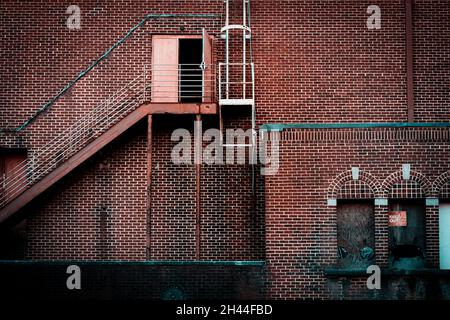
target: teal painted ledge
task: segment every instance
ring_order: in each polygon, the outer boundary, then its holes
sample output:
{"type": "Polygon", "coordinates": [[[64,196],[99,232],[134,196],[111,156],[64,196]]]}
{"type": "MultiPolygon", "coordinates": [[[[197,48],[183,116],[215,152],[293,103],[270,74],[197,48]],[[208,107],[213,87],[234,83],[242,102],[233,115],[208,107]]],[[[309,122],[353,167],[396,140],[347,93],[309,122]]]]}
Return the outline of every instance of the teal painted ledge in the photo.
{"type": "Polygon", "coordinates": [[[282,123],[265,124],[261,126],[261,130],[272,131],[282,131],[286,129],[336,129],[365,128],[411,128],[415,127],[430,128],[450,128],[450,122],[433,122],[419,123],[397,122],[390,123],[302,123],[280,124],[282,123]]]}
{"type": "Polygon", "coordinates": [[[72,265],[70,264],[79,265],[125,265],[148,266],[264,266],[266,261],[241,261],[197,260],[182,261],[176,260],[158,260],[140,261],[118,260],[0,260],[0,266],[3,265],[72,265]]]}
{"type": "MultiPolygon", "coordinates": [[[[381,275],[384,276],[446,276],[446,277],[450,276],[450,270],[436,269],[431,268],[419,269],[399,269],[385,268],[381,268],[381,275]]],[[[323,270],[326,277],[368,277],[368,274],[365,269],[353,269],[331,268],[327,268],[323,270]]]]}

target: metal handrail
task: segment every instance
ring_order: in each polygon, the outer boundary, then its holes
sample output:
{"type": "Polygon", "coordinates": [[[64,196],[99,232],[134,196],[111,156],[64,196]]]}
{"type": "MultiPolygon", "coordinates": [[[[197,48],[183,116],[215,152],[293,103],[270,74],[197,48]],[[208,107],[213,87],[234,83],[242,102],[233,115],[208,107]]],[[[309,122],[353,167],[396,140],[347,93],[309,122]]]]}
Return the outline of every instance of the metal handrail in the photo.
{"type": "MultiPolygon", "coordinates": [[[[16,165],[0,182],[0,207],[5,205],[36,183],[86,146],[89,142],[98,137],[131,112],[153,95],[158,98],[164,98],[165,93],[175,94],[180,98],[198,98],[213,97],[215,93],[215,83],[216,79],[214,69],[210,73],[210,77],[206,77],[204,70],[200,68],[186,68],[186,66],[200,66],[196,64],[180,64],[178,65],[157,65],[149,69],[145,68],[143,72],[93,108],[83,117],[55,136],[43,146],[31,153],[30,157],[16,165]],[[151,79],[154,74],[160,77],[169,76],[178,78],[174,80],[165,81],[158,78],[157,83],[152,83],[151,79]],[[175,90],[160,90],[160,88],[171,88],[175,90]],[[199,73],[191,73],[197,69],[199,73]],[[194,77],[202,77],[199,79],[191,79],[194,77]],[[162,66],[168,70],[160,69],[162,66]],[[183,76],[188,79],[179,78],[183,76]],[[196,83],[202,81],[201,85],[196,83]],[[186,74],[186,71],[192,72],[186,74]]],[[[214,66],[207,66],[208,69],[214,66]]]]}
{"type": "Polygon", "coordinates": [[[218,100],[229,99],[247,99],[254,100],[254,65],[252,62],[248,63],[224,63],[220,62],[218,66],[218,100]],[[225,71],[231,67],[243,69],[237,74],[242,74],[242,80],[234,79],[230,79],[229,74],[230,73],[225,71]],[[250,68],[250,72],[245,71],[248,66],[250,68]]]}
{"type": "MultiPolygon", "coordinates": [[[[105,131],[124,115],[142,102],[142,93],[133,98],[132,103],[125,103],[113,104],[108,109],[106,104],[101,108],[94,108],[89,114],[78,121],[62,134],[59,134],[42,148],[37,150],[30,158],[30,161],[23,162],[12,170],[16,173],[8,177],[3,184],[4,188],[0,203],[4,204],[22,192],[30,186],[40,180],[59,165],[61,160],[68,158],[81,149],[91,137],[97,136],[105,131]],[[103,111],[95,118],[91,117],[94,111],[103,111]]],[[[128,88],[133,88],[127,85],[128,88]]],[[[116,95],[115,98],[120,97],[116,95]]]]}

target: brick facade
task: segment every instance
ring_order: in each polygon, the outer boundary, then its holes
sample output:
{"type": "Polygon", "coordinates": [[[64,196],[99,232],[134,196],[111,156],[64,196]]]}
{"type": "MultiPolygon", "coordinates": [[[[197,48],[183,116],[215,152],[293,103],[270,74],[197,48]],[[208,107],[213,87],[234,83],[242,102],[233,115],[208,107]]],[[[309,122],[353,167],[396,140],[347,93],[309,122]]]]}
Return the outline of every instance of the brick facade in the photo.
{"type": "MultiPolygon", "coordinates": [[[[286,299],[369,298],[361,274],[343,281],[327,276],[325,270],[336,265],[337,235],[336,206],[327,204],[328,199],[389,199],[438,199],[448,202],[450,193],[450,129],[429,127],[386,128],[286,129],[280,135],[280,169],[274,177],[257,175],[253,195],[251,166],[247,165],[203,165],[201,171],[201,260],[249,260],[266,261],[261,283],[266,298],[286,299]],[[411,164],[411,180],[402,181],[402,164],[411,164]],[[358,167],[361,175],[356,182],[352,177],[351,167],[358,167]]],[[[25,148],[30,155],[137,76],[152,62],[152,35],[169,34],[200,35],[203,27],[214,37],[214,64],[224,59],[224,42],[219,37],[224,21],[223,0],[116,1],[26,2],[7,0],[0,4],[0,24],[3,35],[0,39],[0,129],[0,149],[25,148]],[[151,19],[96,66],[35,121],[18,133],[7,129],[16,128],[149,13],[156,14],[204,14],[208,16],[151,19]],[[81,30],[68,30],[66,9],[71,3],[81,7],[81,30]]],[[[366,25],[368,1],[251,0],[252,45],[256,76],[256,126],[274,123],[399,123],[407,121],[405,1],[380,0],[376,3],[382,11],[382,29],[368,30],[366,25]]],[[[147,123],[141,121],[36,199],[19,214],[26,219],[25,245],[12,252],[2,248],[2,258],[96,260],[196,260],[196,169],[194,165],[174,165],[170,159],[172,130],[186,127],[192,134],[194,115],[155,115],[153,119],[151,191],[147,191],[147,123]]],[[[450,11],[446,0],[414,0],[414,86],[416,123],[448,122],[450,111],[449,104],[450,11]]],[[[375,262],[385,269],[389,267],[388,205],[374,204],[375,232],[375,262]]],[[[438,206],[426,205],[426,262],[428,268],[439,268],[439,235],[438,206]]],[[[250,120],[248,107],[223,109],[224,128],[249,128],[250,120]]],[[[219,127],[218,116],[204,116],[203,130],[219,127]]],[[[1,238],[11,242],[13,226],[8,225],[1,238]]],[[[385,293],[382,297],[423,297],[412,293],[400,295],[385,293]]],[[[238,46],[232,48],[231,57],[238,59],[243,54],[238,46]]],[[[391,289],[400,283],[395,279],[385,284],[391,289]]],[[[236,6],[230,13],[236,17],[240,14],[236,6]]]]}
{"type": "MultiPolygon", "coordinates": [[[[337,264],[336,243],[336,206],[327,205],[328,198],[340,200],[340,190],[353,188],[347,182],[352,180],[351,167],[358,167],[360,171],[360,183],[372,190],[371,194],[361,193],[361,188],[344,194],[344,199],[364,199],[386,198],[392,201],[391,191],[401,179],[401,168],[403,163],[410,163],[414,173],[410,180],[417,180],[423,193],[433,198],[430,181],[437,179],[440,173],[448,172],[450,168],[447,159],[443,154],[449,154],[449,129],[425,131],[402,129],[385,129],[376,131],[335,129],[327,132],[325,136],[318,130],[286,131],[282,133],[280,144],[280,168],[277,175],[266,177],[266,251],[270,282],[268,291],[272,297],[321,297],[326,288],[326,282],[322,270],[337,264]],[[281,252],[288,252],[293,254],[280,256],[281,252]],[[309,279],[306,284],[303,279],[309,279]]],[[[387,206],[375,206],[375,263],[381,267],[387,267],[388,245],[387,206]]],[[[427,253],[427,262],[429,267],[438,267],[438,232],[437,211],[434,206],[426,206],[427,253]]],[[[401,190],[400,198],[425,198],[415,193],[416,187],[411,190],[410,185],[405,184],[401,190]]]]}

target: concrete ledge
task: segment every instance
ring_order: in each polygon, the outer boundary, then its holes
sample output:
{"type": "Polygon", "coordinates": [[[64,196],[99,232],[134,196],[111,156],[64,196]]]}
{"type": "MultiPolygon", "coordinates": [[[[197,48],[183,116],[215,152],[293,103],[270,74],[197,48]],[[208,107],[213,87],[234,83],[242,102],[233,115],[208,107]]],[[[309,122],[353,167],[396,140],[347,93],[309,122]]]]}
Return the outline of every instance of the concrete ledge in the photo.
{"type": "Polygon", "coordinates": [[[209,260],[192,260],[188,261],[170,260],[157,260],[141,261],[119,260],[0,260],[0,265],[72,265],[130,265],[153,266],[188,266],[193,265],[197,266],[201,265],[212,266],[216,265],[235,266],[265,266],[265,261],[231,261],[209,260]]]}
{"type": "Polygon", "coordinates": [[[12,299],[26,300],[30,299],[59,300],[197,300],[242,300],[258,300],[265,298],[266,282],[266,267],[264,261],[127,261],[123,260],[105,261],[67,260],[18,260],[12,261],[0,260],[0,292],[12,299]],[[66,283],[69,276],[66,268],[71,265],[78,265],[81,270],[81,290],[68,290],[66,283]]]}
{"type": "Polygon", "coordinates": [[[366,123],[362,122],[360,123],[292,123],[288,124],[278,123],[269,123],[262,125],[261,129],[269,131],[282,131],[286,129],[338,129],[361,128],[410,128],[414,127],[431,128],[450,128],[450,122],[440,122],[418,123],[401,122],[383,123],[366,123]]]}

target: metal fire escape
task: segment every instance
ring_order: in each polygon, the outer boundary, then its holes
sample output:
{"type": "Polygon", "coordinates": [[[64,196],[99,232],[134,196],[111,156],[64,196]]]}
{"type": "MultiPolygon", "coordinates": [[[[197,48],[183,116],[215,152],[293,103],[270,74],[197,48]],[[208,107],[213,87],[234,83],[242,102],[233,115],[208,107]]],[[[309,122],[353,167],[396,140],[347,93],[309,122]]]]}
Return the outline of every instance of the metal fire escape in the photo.
{"type": "MultiPolygon", "coordinates": [[[[250,144],[222,144],[226,147],[251,147],[251,164],[256,164],[256,135],[255,84],[254,80],[255,76],[251,41],[252,37],[250,16],[250,0],[242,0],[242,13],[242,17],[238,16],[236,20],[242,18],[241,21],[231,21],[230,2],[235,4],[232,9],[239,9],[237,2],[241,0],[224,0],[225,6],[225,26],[221,28],[221,38],[225,40],[225,61],[219,63],[219,106],[220,128],[223,137],[223,131],[222,110],[228,106],[250,106],[251,110],[251,120],[252,138],[250,144]],[[240,44],[242,47],[242,54],[241,61],[238,61],[241,54],[237,54],[240,44]]],[[[233,14],[237,11],[241,10],[233,10],[233,14]]],[[[254,190],[254,179],[253,180],[253,192],[254,190]]]]}
{"type": "MultiPolygon", "coordinates": [[[[70,126],[56,133],[49,142],[31,151],[28,158],[13,168],[7,177],[0,179],[0,223],[16,212],[130,127],[147,115],[160,113],[165,114],[214,114],[219,110],[221,131],[223,134],[222,109],[232,106],[241,107],[251,107],[251,121],[252,135],[250,144],[224,144],[223,147],[251,147],[251,165],[256,164],[255,102],[254,69],[251,51],[250,0],[242,0],[242,10],[237,4],[240,0],[225,0],[226,14],[225,25],[221,30],[225,45],[225,62],[219,63],[219,86],[218,110],[213,100],[215,81],[214,72],[209,60],[203,57],[202,73],[195,72],[201,79],[193,79],[201,84],[201,94],[198,89],[194,90],[196,99],[200,93],[203,100],[199,107],[199,103],[181,103],[178,99],[180,93],[179,66],[165,66],[163,71],[161,66],[153,65],[150,71],[144,68],[144,72],[88,112],[70,126]],[[233,15],[240,16],[242,12],[242,21],[230,23],[230,1],[237,2],[233,7],[233,15]],[[239,39],[242,39],[242,54],[239,48],[239,39]],[[158,97],[154,94],[164,92],[164,97],[158,97]]],[[[150,19],[179,17],[181,15],[154,15],[150,14],[128,32],[126,36],[107,51],[104,55],[61,91],[56,98],[52,99],[52,103],[110,52],[114,48],[150,19]]],[[[183,16],[216,18],[213,15],[183,15],[183,16]]],[[[204,40],[209,38],[205,31],[203,37],[204,47],[209,44],[204,40]]],[[[50,104],[46,104],[37,114],[47,110],[50,104]]],[[[255,171],[253,167],[253,191],[255,191],[255,171]]],[[[33,120],[29,120],[19,128],[23,128],[33,120]]],[[[183,89],[182,93],[189,92],[183,89]]]]}

